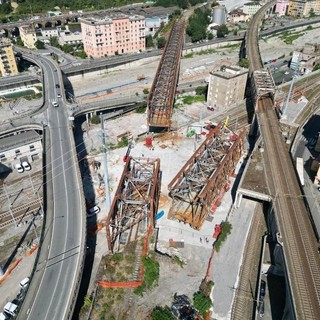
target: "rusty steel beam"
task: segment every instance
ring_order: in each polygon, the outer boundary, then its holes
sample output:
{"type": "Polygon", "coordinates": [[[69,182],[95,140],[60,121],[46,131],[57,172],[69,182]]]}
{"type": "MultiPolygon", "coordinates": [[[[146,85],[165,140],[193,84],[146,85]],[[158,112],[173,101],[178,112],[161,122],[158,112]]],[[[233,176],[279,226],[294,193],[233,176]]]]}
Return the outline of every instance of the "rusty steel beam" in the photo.
{"type": "Polygon", "coordinates": [[[147,221],[148,226],[154,226],[154,218],[157,211],[160,194],[160,159],[138,158],[129,157],[126,163],[107,218],[106,227],[106,231],[109,250],[112,252],[120,250],[120,237],[129,229],[128,233],[132,233],[132,228],[138,224],[143,220],[147,221]]]}
{"type": "Polygon", "coordinates": [[[147,101],[147,111],[148,109],[147,122],[149,127],[149,131],[153,131],[157,129],[170,129],[174,98],[178,80],[181,55],[183,44],[184,24],[184,20],[174,21],[174,23],[170,33],[169,38],[159,64],[147,101]]]}
{"type": "Polygon", "coordinates": [[[245,128],[238,136],[225,127],[220,124],[207,136],[205,141],[200,146],[182,168],[168,186],[169,194],[172,199],[172,205],[169,211],[169,218],[178,220],[189,224],[193,228],[199,230],[209,214],[214,212],[217,205],[219,205],[223,194],[229,186],[229,177],[234,171],[235,167],[241,156],[243,149],[243,143],[246,133],[245,128]]]}

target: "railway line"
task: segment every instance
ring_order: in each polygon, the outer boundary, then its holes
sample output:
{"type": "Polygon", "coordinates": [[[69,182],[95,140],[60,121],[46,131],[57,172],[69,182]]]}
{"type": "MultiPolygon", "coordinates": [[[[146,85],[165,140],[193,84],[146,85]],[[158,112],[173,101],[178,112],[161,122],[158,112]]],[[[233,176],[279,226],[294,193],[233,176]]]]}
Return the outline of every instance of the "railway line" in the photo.
{"type": "MultiPolygon", "coordinates": [[[[41,208],[41,204],[38,199],[19,206],[7,211],[1,213],[0,216],[0,230],[1,230],[14,223],[19,224],[24,219],[32,215],[36,212],[41,208]]],[[[42,201],[42,199],[39,200],[42,201]]]]}
{"type": "MultiPolygon", "coordinates": [[[[292,305],[296,319],[320,319],[320,261],[317,249],[317,242],[311,224],[309,216],[293,165],[280,133],[278,118],[274,106],[272,94],[261,97],[257,97],[256,114],[264,144],[264,163],[266,179],[269,192],[273,199],[273,207],[279,231],[277,236],[278,242],[283,248],[283,254],[286,267],[286,277],[290,288],[292,305]]],[[[258,45],[258,30],[259,24],[266,10],[276,2],[272,1],[257,12],[254,17],[247,33],[247,50],[250,62],[250,73],[263,68],[258,45]]]]}

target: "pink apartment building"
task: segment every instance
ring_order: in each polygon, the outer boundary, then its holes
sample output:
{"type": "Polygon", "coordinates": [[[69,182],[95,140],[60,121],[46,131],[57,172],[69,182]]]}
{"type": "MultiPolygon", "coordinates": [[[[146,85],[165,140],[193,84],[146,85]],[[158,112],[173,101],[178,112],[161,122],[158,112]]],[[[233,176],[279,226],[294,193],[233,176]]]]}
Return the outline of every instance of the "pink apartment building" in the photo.
{"type": "Polygon", "coordinates": [[[281,16],[286,14],[289,3],[289,0],[277,0],[275,11],[275,13],[280,14],[278,15],[282,15],[281,16]]]}
{"type": "Polygon", "coordinates": [[[94,18],[79,19],[81,26],[84,49],[85,53],[89,56],[96,58],[120,54],[137,52],[145,50],[145,17],[141,16],[129,16],[121,14],[114,16],[106,17],[102,19],[94,18]]]}

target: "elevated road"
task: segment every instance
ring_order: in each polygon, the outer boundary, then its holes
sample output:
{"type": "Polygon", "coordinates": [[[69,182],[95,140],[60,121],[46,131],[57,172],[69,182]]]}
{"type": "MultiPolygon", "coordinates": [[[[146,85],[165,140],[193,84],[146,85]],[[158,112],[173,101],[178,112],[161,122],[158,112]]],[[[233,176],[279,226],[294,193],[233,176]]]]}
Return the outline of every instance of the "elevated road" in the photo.
{"type": "MultiPolygon", "coordinates": [[[[273,103],[273,97],[271,93],[257,98],[256,107],[256,114],[260,130],[264,143],[264,162],[267,185],[273,200],[273,206],[278,228],[277,241],[283,248],[283,253],[286,269],[286,277],[290,296],[287,302],[292,301],[292,306],[287,304],[287,310],[293,309],[295,319],[320,319],[320,261],[317,249],[317,243],[304,200],[291,159],[285,145],[280,131],[278,119],[273,103]]],[[[253,72],[263,68],[258,45],[259,24],[266,10],[277,2],[272,1],[259,10],[254,17],[250,25],[247,35],[247,51],[250,63],[250,71],[253,72]]]]}
{"type": "Polygon", "coordinates": [[[68,114],[62,102],[58,108],[52,106],[52,101],[57,100],[55,84],[62,80],[54,64],[50,59],[38,56],[37,61],[44,71],[45,77],[45,111],[48,122],[49,139],[45,141],[46,162],[44,179],[46,194],[46,206],[44,231],[42,235],[37,261],[27,294],[18,316],[22,320],[30,319],[53,320],[71,319],[78,291],[83,268],[85,245],[85,233],[86,215],[76,153],[71,129],[68,118],[68,114]]]}

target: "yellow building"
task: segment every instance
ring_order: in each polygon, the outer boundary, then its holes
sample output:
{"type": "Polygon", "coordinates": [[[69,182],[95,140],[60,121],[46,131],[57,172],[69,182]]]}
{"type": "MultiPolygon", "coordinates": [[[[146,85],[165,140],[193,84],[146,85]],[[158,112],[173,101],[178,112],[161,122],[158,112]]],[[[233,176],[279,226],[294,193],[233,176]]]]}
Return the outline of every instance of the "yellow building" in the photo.
{"type": "Polygon", "coordinates": [[[309,17],[312,12],[317,15],[319,15],[320,13],[320,0],[291,0],[289,1],[288,10],[288,14],[289,16],[298,17],[309,17]]]}
{"type": "Polygon", "coordinates": [[[14,75],[18,74],[18,71],[16,61],[11,42],[8,39],[4,38],[0,40],[0,76],[7,76],[14,75]]]}
{"type": "Polygon", "coordinates": [[[30,26],[29,25],[25,25],[20,27],[19,28],[20,36],[24,46],[30,49],[34,49],[36,48],[35,43],[37,40],[36,34],[34,29],[30,26]]]}

